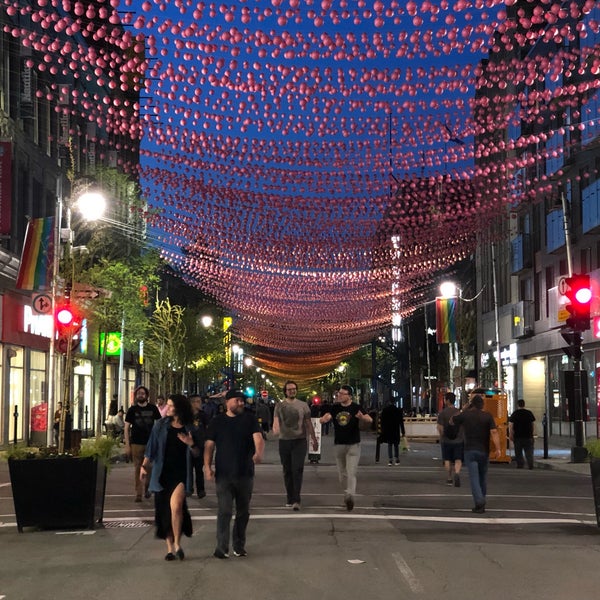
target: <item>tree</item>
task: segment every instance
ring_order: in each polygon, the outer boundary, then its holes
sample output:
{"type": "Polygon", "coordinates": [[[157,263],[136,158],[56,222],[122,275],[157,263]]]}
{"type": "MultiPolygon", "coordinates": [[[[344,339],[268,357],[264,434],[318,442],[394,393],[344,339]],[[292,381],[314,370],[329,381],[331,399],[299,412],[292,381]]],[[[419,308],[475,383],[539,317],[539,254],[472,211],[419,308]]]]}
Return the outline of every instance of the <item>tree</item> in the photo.
{"type": "Polygon", "coordinates": [[[172,304],[167,297],[165,300],[157,300],[155,309],[152,315],[151,322],[145,341],[144,347],[147,366],[155,378],[158,393],[170,393],[182,391],[186,362],[186,345],[187,329],[184,318],[186,309],[180,306],[172,304]]]}
{"type": "Polygon", "coordinates": [[[148,319],[146,313],[146,300],[140,292],[143,286],[151,289],[155,288],[159,281],[160,260],[156,253],[148,253],[138,258],[129,257],[128,262],[102,259],[85,271],[80,272],[79,279],[95,288],[100,288],[109,293],[87,302],[87,312],[91,326],[95,332],[92,341],[99,350],[102,366],[100,397],[96,422],[96,430],[99,435],[105,415],[106,389],[106,342],[108,333],[118,331],[122,333],[123,350],[137,352],[140,341],[144,339],[148,328],[148,319]],[[100,348],[100,333],[104,333],[105,344],[100,348]]]}

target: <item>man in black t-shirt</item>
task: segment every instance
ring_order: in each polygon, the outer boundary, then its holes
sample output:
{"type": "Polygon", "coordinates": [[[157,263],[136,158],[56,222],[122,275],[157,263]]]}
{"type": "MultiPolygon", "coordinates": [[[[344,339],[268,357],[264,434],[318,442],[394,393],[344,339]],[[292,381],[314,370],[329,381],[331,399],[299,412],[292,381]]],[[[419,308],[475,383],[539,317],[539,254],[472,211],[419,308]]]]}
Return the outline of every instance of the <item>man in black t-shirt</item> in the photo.
{"type": "Polygon", "coordinates": [[[535,417],[531,411],[525,409],[525,401],[522,399],[518,399],[518,409],[513,412],[509,419],[509,439],[514,443],[515,457],[517,464],[517,468],[524,468],[523,451],[525,455],[529,469],[533,469],[534,465],[534,427],[535,417]]]}
{"type": "Polygon", "coordinates": [[[499,438],[494,418],[491,414],[483,409],[484,401],[480,395],[475,395],[471,401],[471,408],[451,417],[450,423],[462,425],[464,433],[464,461],[469,474],[472,494],[475,505],[471,510],[476,513],[485,513],[487,487],[487,474],[489,463],[489,448],[490,436],[494,444],[496,456],[499,459],[501,452],[499,438]]]}
{"type": "Polygon", "coordinates": [[[147,499],[150,495],[148,489],[150,474],[146,476],[143,487],[140,477],[141,466],[144,459],[145,448],[156,420],[160,419],[160,413],[157,407],[149,402],[149,390],[143,386],[138,386],[134,391],[135,404],[130,407],[126,413],[124,430],[125,450],[127,457],[134,463],[135,489],[135,502],[142,502],[142,491],[147,499]]]}
{"type": "Polygon", "coordinates": [[[226,412],[213,418],[208,427],[204,452],[204,473],[207,480],[215,479],[218,504],[217,527],[217,545],[213,556],[222,559],[229,558],[230,525],[235,500],[236,514],[232,537],[234,556],[246,556],[246,531],[249,519],[249,507],[252,495],[254,475],[254,465],[262,461],[264,449],[264,441],[261,428],[254,414],[245,410],[245,394],[240,390],[230,390],[226,395],[226,412]],[[213,469],[213,455],[215,459],[215,468],[213,469]]]}
{"type": "Polygon", "coordinates": [[[344,491],[344,502],[348,511],[352,511],[354,507],[354,496],[356,492],[356,476],[360,455],[360,435],[359,422],[372,423],[372,418],[367,414],[363,413],[360,406],[352,401],[353,397],[353,388],[349,385],[342,385],[336,396],[336,401],[320,419],[321,424],[332,422],[334,426],[334,445],[339,479],[344,491]]]}

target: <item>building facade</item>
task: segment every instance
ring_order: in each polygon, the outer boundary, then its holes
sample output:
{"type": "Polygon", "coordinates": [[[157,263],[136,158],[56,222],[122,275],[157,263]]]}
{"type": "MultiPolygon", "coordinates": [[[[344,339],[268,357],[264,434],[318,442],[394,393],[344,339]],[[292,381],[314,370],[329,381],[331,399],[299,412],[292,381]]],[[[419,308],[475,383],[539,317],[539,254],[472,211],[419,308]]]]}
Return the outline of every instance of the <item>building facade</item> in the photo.
{"type": "MultiPolygon", "coordinates": [[[[483,185],[499,187],[503,202],[497,219],[485,234],[491,243],[479,244],[476,259],[478,287],[484,290],[477,306],[481,325],[477,347],[484,350],[499,343],[503,371],[503,384],[509,394],[509,411],[516,407],[516,400],[522,397],[537,419],[537,434],[542,435],[542,420],[545,415],[551,435],[574,436],[574,431],[565,391],[565,373],[573,368],[561,331],[567,317],[560,281],[571,273],[590,273],[594,288],[592,313],[600,316],[600,158],[598,110],[600,106],[598,67],[600,10],[577,2],[579,9],[535,19],[551,9],[550,4],[519,2],[508,8],[509,26],[495,35],[495,48],[481,65],[476,100],[476,122],[481,125],[476,136],[476,165],[483,185]]],[[[600,358],[600,340],[595,337],[593,328],[583,334],[583,376],[587,435],[598,436],[598,362],[600,358]]],[[[498,354],[494,348],[480,353],[480,367],[498,354]]]]}
{"type": "MultiPolygon", "coordinates": [[[[139,140],[131,139],[110,115],[115,106],[120,106],[122,122],[134,123],[138,115],[134,106],[139,99],[139,87],[122,85],[125,62],[103,69],[104,87],[100,89],[98,79],[89,77],[84,60],[74,58],[65,62],[70,46],[73,57],[90,54],[101,58],[116,54],[109,38],[91,34],[96,31],[113,31],[112,39],[126,40],[124,30],[101,0],[92,0],[84,16],[59,12],[53,22],[78,23],[77,33],[57,29],[52,34],[52,44],[43,35],[44,23],[53,8],[43,2],[30,2],[19,11],[0,8],[0,447],[14,442],[43,444],[51,441],[53,414],[60,393],[51,399],[48,389],[50,377],[60,382],[61,360],[56,360],[56,372],[50,373],[49,352],[53,315],[39,313],[33,300],[38,296],[49,297],[49,289],[17,290],[15,285],[28,219],[55,216],[59,195],[63,196],[65,212],[69,210],[70,182],[93,181],[100,169],[122,170],[138,163],[139,140]],[[90,104],[88,98],[108,98],[109,102],[90,104]],[[106,111],[102,114],[97,110],[103,103],[106,111]]],[[[83,435],[95,433],[96,413],[106,402],[98,397],[97,349],[85,344],[85,337],[75,356],[72,383],[72,416],[74,427],[82,430],[83,435]]],[[[117,188],[108,191],[114,201],[113,218],[130,222],[129,209],[122,200],[125,195],[117,188]]],[[[115,361],[107,370],[106,393],[109,399],[118,389],[118,365],[115,361]]],[[[136,372],[134,366],[125,366],[125,402],[134,387],[136,372]]]]}

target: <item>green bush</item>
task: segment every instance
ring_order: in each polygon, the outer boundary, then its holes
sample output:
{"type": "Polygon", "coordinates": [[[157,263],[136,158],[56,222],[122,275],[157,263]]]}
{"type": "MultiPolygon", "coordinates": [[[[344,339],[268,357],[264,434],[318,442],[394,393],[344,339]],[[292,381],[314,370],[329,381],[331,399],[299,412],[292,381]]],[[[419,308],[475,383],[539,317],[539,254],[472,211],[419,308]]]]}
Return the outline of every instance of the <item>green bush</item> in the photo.
{"type": "Polygon", "coordinates": [[[600,439],[593,439],[587,441],[586,445],[586,449],[588,450],[590,457],[596,458],[600,458],[600,439]]]}

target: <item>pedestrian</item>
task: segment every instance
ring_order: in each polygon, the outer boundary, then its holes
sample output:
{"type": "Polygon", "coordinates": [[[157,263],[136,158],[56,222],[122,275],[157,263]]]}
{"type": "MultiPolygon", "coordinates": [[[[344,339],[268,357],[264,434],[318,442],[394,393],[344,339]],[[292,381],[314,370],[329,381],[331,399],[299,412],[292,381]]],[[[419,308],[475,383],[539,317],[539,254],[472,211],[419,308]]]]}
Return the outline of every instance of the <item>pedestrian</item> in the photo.
{"type": "Polygon", "coordinates": [[[259,422],[263,431],[263,439],[267,440],[267,435],[271,428],[271,412],[267,404],[260,398],[256,408],[256,415],[259,422]]]}
{"type": "Polygon", "coordinates": [[[484,401],[480,395],[475,395],[471,401],[471,408],[451,417],[451,422],[462,427],[464,434],[464,461],[469,474],[471,490],[475,505],[471,510],[476,513],[485,513],[487,487],[487,473],[489,464],[490,442],[490,436],[494,444],[496,458],[500,457],[501,451],[498,432],[492,415],[483,409],[484,401]]]}
{"type": "Polygon", "coordinates": [[[528,466],[530,470],[534,468],[534,427],[535,417],[532,412],[525,408],[525,401],[522,399],[518,399],[518,409],[513,412],[509,418],[509,439],[514,443],[515,457],[518,468],[522,469],[524,465],[523,452],[528,466]]]}
{"type": "Polygon", "coordinates": [[[166,540],[167,550],[165,560],[170,561],[177,559],[183,560],[185,555],[181,545],[181,535],[192,536],[192,521],[186,502],[186,493],[191,493],[193,483],[192,468],[192,458],[201,454],[201,450],[196,444],[192,431],[193,427],[192,423],[193,417],[190,402],[186,396],[179,394],[172,394],[166,402],[166,416],[155,422],[145,450],[144,460],[141,466],[141,478],[144,482],[149,478],[149,490],[154,493],[156,537],[166,540]]]}
{"type": "Polygon", "coordinates": [[[204,454],[205,477],[209,480],[215,479],[218,505],[217,524],[217,544],[213,556],[222,559],[229,558],[230,527],[234,501],[236,513],[232,536],[234,556],[246,556],[246,531],[250,515],[249,509],[253,488],[255,465],[263,460],[264,444],[261,429],[255,416],[245,410],[245,396],[242,390],[234,390],[227,391],[225,403],[225,412],[214,417],[208,428],[204,454]],[[213,471],[213,455],[215,460],[215,467],[213,471]]]}
{"type": "Polygon", "coordinates": [[[357,476],[357,470],[360,457],[360,423],[372,423],[372,418],[367,414],[363,413],[360,406],[353,402],[353,388],[349,385],[342,385],[337,393],[334,403],[320,419],[321,424],[332,422],[334,427],[334,444],[339,481],[344,491],[344,502],[348,511],[352,511],[354,507],[354,497],[356,492],[357,476]]]}
{"type": "Polygon", "coordinates": [[[288,380],[283,387],[285,399],[275,406],[273,425],[273,433],[279,436],[279,451],[280,461],[283,468],[283,475],[287,498],[286,507],[292,507],[294,511],[299,511],[301,506],[301,493],[304,465],[308,449],[307,437],[310,436],[314,450],[318,450],[318,443],[311,419],[310,410],[307,404],[296,398],[298,388],[296,383],[288,380]]]}
{"type": "Polygon", "coordinates": [[[455,407],[456,399],[456,395],[452,392],[445,393],[444,407],[439,413],[437,419],[437,427],[442,457],[447,474],[447,485],[460,487],[460,474],[464,457],[464,437],[462,428],[454,423],[450,423],[451,418],[461,412],[455,407]]]}
{"type": "Polygon", "coordinates": [[[189,399],[192,411],[193,427],[192,433],[194,437],[195,444],[200,450],[199,455],[193,457],[192,461],[196,490],[197,498],[202,500],[206,495],[203,468],[203,455],[206,432],[208,421],[207,415],[202,410],[202,400],[201,396],[197,394],[192,394],[189,399]]]}
{"type": "Polygon", "coordinates": [[[62,409],[62,401],[58,401],[56,409],[54,415],[53,423],[54,441],[56,447],[60,446],[59,445],[59,441],[60,425],[62,409]]]}
{"type": "Polygon", "coordinates": [[[399,466],[399,446],[401,437],[405,437],[405,430],[402,412],[391,399],[388,404],[382,410],[380,416],[381,433],[380,438],[381,443],[387,443],[388,449],[388,466],[394,465],[393,458],[395,458],[395,464],[399,466]]]}
{"type": "Polygon", "coordinates": [[[140,471],[144,456],[145,448],[149,438],[155,421],[161,418],[160,413],[156,405],[149,403],[149,390],[143,386],[138,386],[134,391],[134,403],[128,410],[125,417],[124,437],[125,443],[125,452],[128,459],[133,461],[134,469],[135,495],[135,502],[142,502],[142,494],[147,498],[151,497],[148,488],[149,478],[146,478],[144,486],[140,477],[140,471]]]}
{"type": "Polygon", "coordinates": [[[161,418],[165,417],[167,412],[167,408],[165,398],[163,395],[158,395],[156,399],[156,405],[159,411],[161,418]]]}

